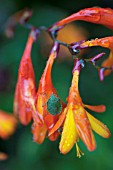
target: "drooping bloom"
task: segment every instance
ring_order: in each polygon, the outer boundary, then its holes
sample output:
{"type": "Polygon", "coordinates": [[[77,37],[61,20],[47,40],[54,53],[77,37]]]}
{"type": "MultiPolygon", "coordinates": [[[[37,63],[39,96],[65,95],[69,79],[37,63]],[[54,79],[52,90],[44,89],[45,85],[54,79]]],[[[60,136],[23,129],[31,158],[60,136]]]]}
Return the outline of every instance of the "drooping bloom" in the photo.
{"type": "Polygon", "coordinates": [[[59,27],[65,26],[64,25],[69,23],[73,21],[80,20],[81,20],[97,24],[101,24],[111,29],[113,29],[113,23],[112,25],[113,17],[113,10],[109,8],[102,8],[98,7],[95,7],[91,8],[87,8],[79,11],[73,14],[66,18],[59,21],[52,26],[53,27],[55,28],[53,29],[57,29],[59,27]]]}
{"type": "Polygon", "coordinates": [[[36,109],[35,108],[35,97],[36,93],[35,80],[34,72],[31,59],[30,56],[33,42],[36,40],[36,34],[37,34],[36,30],[32,30],[29,36],[24,53],[21,60],[18,73],[18,78],[15,92],[14,105],[14,114],[18,116],[20,121],[22,124],[26,125],[30,122],[32,118],[32,114],[34,113],[36,109]]]}
{"type": "MultiPolygon", "coordinates": [[[[35,141],[38,143],[42,143],[46,135],[47,131],[51,131],[49,130],[54,126],[58,119],[59,115],[61,112],[64,106],[64,105],[60,99],[57,94],[57,92],[52,83],[51,76],[51,74],[52,66],[57,55],[58,51],[58,43],[56,42],[53,47],[51,51],[50,55],[45,68],[39,84],[39,86],[36,97],[36,105],[37,113],[33,115],[33,121],[34,119],[33,127],[33,131],[32,129],[34,141],[35,141]]],[[[59,134],[59,132],[56,132],[49,136],[49,137],[50,140],[55,141],[59,134]]]]}
{"type": "Polygon", "coordinates": [[[60,115],[59,119],[55,125],[51,130],[49,134],[50,135],[56,131],[57,131],[60,126],[62,128],[62,132],[61,139],[59,147],[61,153],[65,154],[69,152],[72,148],[76,142],[77,156],[80,157],[82,153],[79,148],[77,144],[77,142],[79,141],[79,137],[82,140],[88,149],[90,151],[91,151],[95,150],[96,146],[96,142],[93,134],[92,131],[93,130],[98,134],[103,137],[105,138],[109,138],[110,137],[110,133],[108,129],[105,125],[95,118],[85,110],[85,107],[89,109],[94,111],[101,112],[105,111],[105,107],[104,105],[96,106],[91,106],[83,104],[82,100],[79,93],[78,86],[79,77],[81,66],[79,60],[78,60],[73,71],[73,77],[71,86],[69,91],[69,95],[67,99],[67,106],[64,110],[62,114],[60,115]]]}
{"type": "Polygon", "coordinates": [[[12,115],[5,112],[1,110],[0,111],[0,138],[5,139],[6,139],[11,135],[13,134],[16,128],[17,123],[17,119],[12,115]]]}
{"type": "MultiPolygon", "coordinates": [[[[86,46],[85,47],[100,46],[102,47],[109,48],[111,50],[110,53],[109,57],[105,60],[104,61],[102,64],[102,67],[112,67],[113,65],[113,36],[109,37],[101,38],[99,39],[97,38],[93,40],[84,42],[85,43],[81,44],[81,48],[82,47],[86,46]]],[[[105,70],[104,72],[104,76],[106,76],[110,74],[112,70],[105,70]]]]}

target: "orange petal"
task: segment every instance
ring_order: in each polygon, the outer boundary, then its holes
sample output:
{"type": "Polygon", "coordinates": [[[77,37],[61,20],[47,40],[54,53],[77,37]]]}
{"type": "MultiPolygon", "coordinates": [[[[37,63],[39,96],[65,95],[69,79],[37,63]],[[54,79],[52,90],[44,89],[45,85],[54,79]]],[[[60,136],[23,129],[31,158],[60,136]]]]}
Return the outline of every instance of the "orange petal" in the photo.
{"type": "Polygon", "coordinates": [[[90,47],[95,46],[99,46],[103,47],[108,48],[111,50],[113,49],[113,36],[109,36],[111,37],[100,38],[100,39],[97,38],[93,40],[87,41],[80,45],[82,46],[86,46],[90,47]]]}
{"type": "Polygon", "coordinates": [[[73,21],[80,20],[89,21],[87,22],[97,23],[100,19],[100,13],[99,9],[101,8],[88,8],[81,10],[76,13],[75,13],[64,19],[59,21],[59,22],[56,23],[57,26],[62,26],[69,23],[73,21]]]}
{"type": "Polygon", "coordinates": [[[43,143],[44,140],[46,136],[47,129],[45,125],[46,124],[41,125],[37,125],[34,123],[32,127],[33,139],[33,141],[37,142],[39,144],[43,143]]]}
{"type": "Polygon", "coordinates": [[[37,94],[37,98],[36,107],[38,111],[38,112],[43,118],[46,114],[47,116],[47,104],[46,104],[51,94],[56,94],[56,90],[53,86],[51,78],[51,72],[53,64],[57,54],[57,52],[53,50],[55,46],[53,46],[52,51],[50,54],[50,55],[45,68],[41,78],[40,81],[38,90],[37,94]]]}
{"type": "Polygon", "coordinates": [[[85,105],[83,106],[95,112],[101,112],[99,113],[104,112],[105,112],[106,108],[105,105],[93,106],[89,105],[85,105]]]}
{"type": "Polygon", "coordinates": [[[35,107],[34,102],[36,90],[35,83],[35,79],[34,72],[31,59],[30,56],[33,43],[34,42],[36,38],[35,34],[35,30],[32,30],[29,36],[26,46],[25,50],[20,63],[18,75],[18,79],[16,87],[14,102],[14,114],[16,114],[19,118],[22,124],[26,125],[31,121],[32,117],[32,115],[35,111],[35,107]]]}
{"type": "Polygon", "coordinates": [[[97,24],[101,24],[111,29],[113,29],[113,23],[112,25],[113,19],[113,10],[109,8],[104,8],[96,7],[92,7],[94,8],[89,8],[83,9],[79,11],[78,12],[73,14],[66,18],[62,20],[61,20],[52,26],[55,28],[57,25],[57,27],[64,26],[64,25],[69,23],[73,21],[80,20],[81,20],[97,24]]]}
{"type": "MultiPolygon", "coordinates": [[[[113,51],[111,51],[109,57],[105,60],[104,61],[102,64],[103,67],[109,67],[113,66],[113,51]]],[[[104,72],[104,76],[105,76],[109,75],[112,71],[113,70],[105,70],[104,72]]]]}
{"type": "Polygon", "coordinates": [[[74,117],[73,114],[72,109],[69,109],[67,113],[66,118],[65,120],[62,134],[59,148],[61,153],[64,154],[68,153],[72,148],[78,137],[78,136],[75,123],[74,121],[74,117]]]}
{"type": "Polygon", "coordinates": [[[92,132],[91,128],[90,123],[86,114],[86,113],[85,109],[81,106],[78,106],[78,109],[74,110],[74,116],[75,122],[77,129],[78,132],[81,139],[82,139],[86,146],[87,146],[88,150],[93,151],[96,147],[96,143],[93,135],[92,132]]]}
{"type": "Polygon", "coordinates": [[[0,137],[4,139],[8,139],[7,138],[14,133],[17,123],[17,122],[16,118],[12,115],[11,114],[7,114],[7,113],[1,110],[0,111],[0,137]]]}
{"type": "Polygon", "coordinates": [[[60,114],[62,115],[60,115],[58,120],[56,124],[54,126],[49,132],[48,136],[52,135],[54,132],[58,130],[58,127],[59,129],[62,125],[66,116],[67,109],[64,109],[63,113],[60,114]]]}
{"type": "Polygon", "coordinates": [[[108,128],[105,126],[107,125],[105,125],[101,122],[95,118],[87,112],[87,115],[90,122],[92,128],[96,133],[105,138],[109,138],[110,136],[110,132],[108,128]]]}
{"type": "Polygon", "coordinates": [[[49,136],[49,140],[53,141],[57,140],[58,136],[59,136],[59,132],[57,131],[55,132],[49,136]]]}

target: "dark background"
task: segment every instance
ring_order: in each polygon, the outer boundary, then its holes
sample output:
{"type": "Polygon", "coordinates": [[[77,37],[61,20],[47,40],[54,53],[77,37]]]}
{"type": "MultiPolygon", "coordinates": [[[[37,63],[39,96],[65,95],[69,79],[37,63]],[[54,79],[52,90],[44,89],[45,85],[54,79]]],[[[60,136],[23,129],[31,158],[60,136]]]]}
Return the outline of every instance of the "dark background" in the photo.
{"type": "MultiPolygon", "coordinates": [[[[33,11],[33,15],[29,22],[36,26],[40,26],[42,25],[49,26],[55,22],[83,8],[96,6],[113,8],[113,0],[97,0],[93,1],[89,0],[54,1],[50,0],[34,0],[30,1],[24,0],[0,0],[0,109],[10,112],[12,112],[13,104],[13,99],[15,87],[16,83],[19,64],[27,39],[29,31],[22,27],[18,25],[15,30],[15,36],[11,39],[7,39],[4,35],[4,25],[8,17],[14,13],[26,7],[30,7],[33,11]]],[[[32,141],[31,124],[26,127],[19,125],[14,135],[6,141],[0,140],[0,150],[9,154],[9,159],[6,161],[0,162],[0,170],[53,170],[83,170],[87,169],[104,170],[113,170],[113,136],[111,135],[110,139],[104,139],[99,136],[95,134],[96,139],[97,143],[97,149],[93,152],[89,152],[81,141],[79,145],[85,154],[82,158],[76,158],[76,151],[75,147],[66,155],[60,154],[58,147],[59,139],[54,142],[50,142],[47,138],[42,145],[38,145],[32,141]]],[[[105,78],[104,82],[100,82],[97,71],[92,66],[87,64],[81,73],[79,86],[81,95],[84,103],[97,105],[100,104],[105,104],[107,108],[106,112],[102,114],[91,113],[100,120],[104,122],[109,128],[112,135],[113,131],[113,74],[105,78]]],[[[68,60],[64,58],[64,60],[55,62],[52,72],[52,77],[54,85],[57,88],[59,95],[65,102],[71,82],[72,74],[71,74],[73,62],[72,58],[68,60]]],[[[42,46],[40,45],[41,39],[34,44],[32,52],[32,58],[35,71],[36,75],[37,86],[42,73],[46,63],[47,58],[46,53],[43,54],[46,45],[42,46]]],[[[75,26],[77,24],[87,31],[89,40],[90,38],[103,37],[113,35],[113,32],[102,26],[89,23],[86,23],[82,21],[74,22],[75,26]]],[[[91,57],[98,53],[103,51],[106,52],[106,58],[108,55],[110,50],[96,47],[85,54],[84,53],[84,57],[91,57]]]]}

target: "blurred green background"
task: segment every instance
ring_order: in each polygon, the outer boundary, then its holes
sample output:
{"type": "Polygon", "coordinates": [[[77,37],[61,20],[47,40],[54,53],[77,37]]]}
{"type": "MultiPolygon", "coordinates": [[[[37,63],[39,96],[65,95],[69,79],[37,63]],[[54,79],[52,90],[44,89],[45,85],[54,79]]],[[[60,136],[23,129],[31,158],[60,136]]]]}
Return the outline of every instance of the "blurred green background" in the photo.
{"type": "MultiPolygon", "coordinates": [[[[4,29],[4,25],[8,17],[14,13],[26,7],[30,7],[33,11],[33,15],[29,22],[36,26],[40,26],[42,25],[49,26],[55,22],[81,9],[88,7],[98,6],[103,7],[109,7],[113,8],[113,0],[97,0],[93,1],[89,0],[73,0],[69,1],[63,0],[59,1],[45,0],[34,0],[30,1],[24,0],[0,0],[0,109],[10,112],[12,112],[13,104],[13,99],[15,87],[16,83],[19,64],[27,39],[29,31],[22,27],[18,25],[15,30],[15,36],[11,39],[7,39],[3,33],[4,29]]],[[[95,134],[96,139],[97,143],[97,149],[93,152],[89,152],[81,141],[79,145],[82,150],[86,155],[81,158],[76,158],[76,151],[75,147],[66,155],[60,154],[58,147],[59,142],[60,138],[55,142],[51,142],[47,138],[42,145],[38,145],[32,141],[31,124],[26,127],[19,125],[14,135],[5,141],[0,139],[0,150],[9,154],[9,159],[6,161],[0,162],[0,170],[61,170],[81,170],[85,169],[106,170],[113,170],[113,135],[108,139],[104,139],[99,136],[95,134]]],[[[105,78],[104,82],[100,82],[97,71],[90,65],[86,65],[86,67],[82,71],[79,85],[80,89],[80,93],[84,102],[84,103],[97,105],[100,104],[105,104],[107,108],[106,112],[103,114],[97,114],[92,112],[92,114],[100,120],[104,122],[109,128],[112,134],[113,132],[113,74],[105,78]]],[[[73,60],[65,58],[61,61],[56,61],[53,68],[52,72],[52,76],[54,85],[57,89],[59,94],[65,102],[71,82],[72,75],[71,73],[73,64],[73,60]]],[[[32,52],[32,58],[36,76],[37,86],[42,73],[46,63],[47,59],[46,53],[42,54],[47,45],[45,43],[42,47],[42,41],[40,37],[39,40],[34,44],[32,52]]],[[[90,38],[103,37],[113,35],[113,32],[102,26],[89,23],[86,23],[82,21],[78,21],[74,23],[86,30],[87,30],[89,40],[90,38]]],[[[106,52],[106,57],[109,55],[109,50],[96,47],[85,54],[84,53],[84,57],[91,57],[98,53],[103,51],[106,52]]]]}

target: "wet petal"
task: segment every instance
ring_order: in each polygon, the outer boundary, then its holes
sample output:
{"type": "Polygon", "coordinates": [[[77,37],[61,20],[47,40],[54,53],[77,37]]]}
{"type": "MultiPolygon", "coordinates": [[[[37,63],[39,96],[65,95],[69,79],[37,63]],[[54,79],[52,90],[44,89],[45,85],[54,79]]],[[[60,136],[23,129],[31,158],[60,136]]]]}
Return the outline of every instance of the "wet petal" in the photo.
{"type": "Polygon", "coordinates": [[[33,139],[33,141],[37,142],[39,144],[43,143],[44,140],[46,136],[47,129],[45,125],[46,124],[40,125],[37,124],[36,126],[35,122],[32,127],[33,139]]]}
{"type": "Polygon", "coordinates": [[[69,152],[73,146],[76,141],[78,137],[78,136],[75,123],[74,121],[74,117],[73,114],[72,109],[69,109],[66,116],[66,120],[65,120],[62,134],[59,148],[61,153],[65,154],[69,152]]]}
{"type": "Polygon", "coordinates": [[[90,123],[86,114],[86,113],[85,109],[81,106],[78,106],[78,109],[74,110],[74,116],[75,122],[77,129],[78,132],[80,137],[85,144],[87,146],[88,150],[92,151],[96,148],[96,144],[91,128],[90,123]]]}
{"type": "MultiPolygon", "coordinates": [[[[44,121],[47,127],[48,131],[48,134],[49,132],[56,123],[58,120],[58,115],[54,116],[52,116],[49,112],[46,116],[45,114],[44,121]]],[[[49,138],[51,141],[55,141],[59,135],[59,132],[57,131],[55,132],[50,135],[49,134],[49,138]]]]}
{"type": "Polygon", "coordinates": [[[54,126],[50,131],[48,135],[49,136],[54,133],[54,132],[58,130],[58,127],[59,129],[62,125],[66,116],[67,109],[65,109],[63,113],[60,114],[62,115],[60,115],[58,120],[56,124],[54,126]]]}
{"type": "Polygon", "coordinates": [[[59,21],[55,24],[52,26],[55,27],[55,26],[60,27],[73,21],[80,20],[81,20],[97,24],[101,24],[113,30],[113,23],[112,25],[113,17],[113,10],[109,8],[91,7],[93,8],[89,8],[83,9],[79,11],[78,12],[71,15],[70,16],[59,21]]]}
{"type": "Polygon", "coordinates": [[[55,59],[57,55],[57,52],[53,50],[55,49],[54,48],[57,46],[58,49],[58,45],[54,45],[51,52],[45,68],[40,80],[39,87],[37,93],[37,98],[36,107],[38,111],[38,113],[42,116],[40,117],[45,117],[43,116],[47,115],[47,102],[51,95],[54,94],[57,96],[57,94],[56,90],[53,85],[52,83],[51,74],[52,67],[55,59]]]}
{"type": "Polygon", "coordinates": [[[53,141],[57,140],[58,136],[59,136],[59,132],[57,131],[55,132],[48,137],[49,139],[49,140],[53,141]]]}
{"type": "MultiPolygon", "coordinates": [[[[111,51],[109,57],[105,60],[104,61],[102,64],[102,67],[109,67],[113,66],[113,51],[111,51]]],[[[104,76],[105,76],[109,75],[112,71],[113,70],[105,70],[104,72],[104,76]]]]}
{"type": "Polygon", "coordinates": [[[25,50],[20,63],[18,74],[18,79],[16,87],[14,102],[14,114],[19,117],[20,121],[25,125],[26,125],[30,122],[32,118],[32,114],[36,111],[35,109],[35,105],[34,103],[36,90],[35,83],[35,79],[34,72],[31,59],[30,56],[33,43],[36,39],[36,35],[35,30],[32,30],[29,35],[25,50]]]}
{"type": "Polygon", "coordinates": [[[110,132],[108,128],[105,126],[107,125],[105,125],[101,122],[95,118],[87,112],[87,115],[90,122],[92,128],[96,133],[105,138],[109,138],[110,136],[110,132]]]}
{"type": "Polygon", "coordinates": [[[86,105],[86,104],[83,106],[95,112],[101,112],[99,113],[104,112],[105,112],[106,108],[106,106],[104,105],[100,105],[96,106],[86,105]]]}

